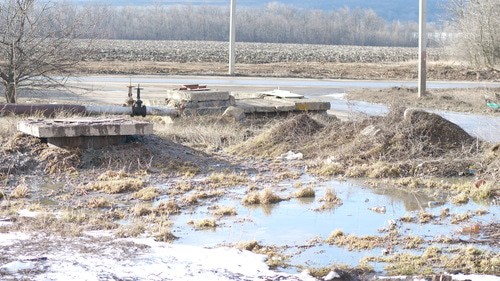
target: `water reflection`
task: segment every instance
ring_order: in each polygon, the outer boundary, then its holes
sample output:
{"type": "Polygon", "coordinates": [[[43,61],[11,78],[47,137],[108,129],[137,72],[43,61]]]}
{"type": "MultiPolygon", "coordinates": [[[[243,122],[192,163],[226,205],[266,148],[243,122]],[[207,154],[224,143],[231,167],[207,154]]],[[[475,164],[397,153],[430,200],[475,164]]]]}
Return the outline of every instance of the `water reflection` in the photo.
{"type": "Polygon", "coordinates": [[[389,197],[391,206],[401,204],[403,204],[405,210],[409,212],[422,210],[427,207],[428,207],[430,202],[436,202],[438,199],[429,196],[421,193],[394,188],[377,188],[372,190],[375,194],[384,195],[389,197]]]}
{"type": "MultiPolygon", "coordinates": [[[[292,264],[324,266],[334,263],[340,263],[356,266],[361,258],[367,255],[380,255],[382,248],[367,251],[349,251],[323,242],[337,228],[345,233],[359,236],[374,235],[381,236],[379,229],[387,228],[391,221],[397,221],[406,214],[416,217],[422,209],[438,218],[443,207],[449,209],[450,214],[475,213],[479,208],[487,210],[489,214],[472,218],[470,224],[479,219],[483,222],[494,220],[499,213],[499,209],[488,206],[481,206],[473,202],[458,206],[448,203],[430,208],[431,203],[440,199],[417,192],[410,192],[401,189],[381,188],[372,189],[357,181],[341,181],[333,180],[321,182],[306,174],[296,182],[314,182],[315,198],[292,199],[275,204],[255,205],[246,206],[241,204],[241,200],[245,193],[245,187],[231,191],[231,194],[218,198],[214,204],[222,207],[226,206],[235,207],[238,215],[218,218],[218,227],[212,231],[197,231],[188,225],[188,221],[212,217],[210,204],[199,206],[192,212],[172,217],[175,234],[181,238],[174,243],[192,244],[211,247],[255,240],[264,245],[273,245],[287,247],[287,253],[291,255],[292,264]],[[324,203],[320,201],[326,191],[332,189],[344,203],[329,210],[317,211],[324,203]],[[384,207],[385,212],[372,211],[376,207],[384,207]],[[310,244],[312,240],[320,242],[310,244]]],[[[405,223],[400,230],[402,235],[418,235],[429,241],[441,236],[449,237],[457,234],[463,227],[450,223],[451,216],[442,221],[423,224],[417,223],[405,223]]],[[[286,197],[294,192],[293,181],[288,180],[278,184],[283,190],[279,196],[286,197]]]]}

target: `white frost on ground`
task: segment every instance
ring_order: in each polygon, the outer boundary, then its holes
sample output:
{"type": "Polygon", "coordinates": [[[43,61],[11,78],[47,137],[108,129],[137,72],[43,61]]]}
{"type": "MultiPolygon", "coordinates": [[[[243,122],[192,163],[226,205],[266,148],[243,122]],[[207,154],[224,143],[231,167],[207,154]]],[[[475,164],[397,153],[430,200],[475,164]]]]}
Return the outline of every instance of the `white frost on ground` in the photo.
{"type": "Polygon", "coordinates": [[[33,218],[39,215],[41,213],[39,212],[31,211],[26,209],[22,209],[16,212],[22,217],[28,217],[33,218]]]}
{"type": "Polygon", "coordinates": [[[22,240],[26,240],[30,238],[30,235],[24,233],[18,232],[10,232],[8,233],[0,233],[0,246],[4,247],[17,243],[22,240]]]}
{"type": "Polygon", "coordinates": [[[500,281],[500,276],[496,276],[480,275],[473,275],[475,274],[470,275],[458,274],[456,275],[452,275],[453,280],[456,281],[464,280],[477,281],[500,281]]]}
{"type": "Polygon", "coordinates": [[[306,274],[294,275],[270,271],[264,261],[264,256],[231,248],[218,248],[210,249],[186,245],[169,244],[155,241],[150,238],[138,239],[113,239],[105,236],[100,240],[88,236],[84,238],[61,238],[33,235],[34,244],[47,243],[46,247],[35,250],[27,249],[21,241],[15,241],[19,234],[0,234],[0,245],[10,245],[11,251],[16,251],[10,257],[8,262],[0,266],[0,279],[5,280],[15,280],[21,277],[31,280],[302,280],[307,281],[315,279],[306,274]],[[26,276],[26,271],[31,276],[26,276]]]}
{"type": "MultiPolygon", "coordinates": [[[[463,281],[467,280],[470,281],[500,281],[500,277],[496,276],[488,275],[477,275],[473,274],[469,275],[462,274],[458,274],[456,275],[449,275],[451,276],[453,281],[463,281]]],[[[396,281],[403,280],[422,281],[428,280],[426,278],[418,277],[411,279],[411,277],[406,276],[402,275],[404,276],[381,276],[376,278],[376,280],[394,280],[396,281]]]]}

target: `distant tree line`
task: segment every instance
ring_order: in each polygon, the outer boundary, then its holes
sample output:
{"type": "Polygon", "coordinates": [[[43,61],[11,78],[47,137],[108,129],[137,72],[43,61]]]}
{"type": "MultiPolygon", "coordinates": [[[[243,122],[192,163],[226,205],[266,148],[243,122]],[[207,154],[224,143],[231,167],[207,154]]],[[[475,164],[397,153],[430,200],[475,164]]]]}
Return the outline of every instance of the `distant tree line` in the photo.
{"type": "MultiPolygon", "coordinates": [[[[417,46],[417,39],[415,35],[418,31],[418,25],[414,22],[401,22],[397,21],[389,22],[380,17],[372,10],[343,8],[338,10],[329,11],[300,9],[285,5],[273,3],[261,8],[237,8],[237,41],[244,42],[286,43],[309,44],[329,44],[375,46],[417,46]]],[[[130,6],[118,7],[98,5],[91,7],[93,16],[88,19],[94,22],[98,20],[100,24],[101,38],[112,39],[157,40],[197,40],[224,41],[228,40],[229,28],[229,7],[176,5],[172,6],[159,5],[153,6],[130,6]]]]}

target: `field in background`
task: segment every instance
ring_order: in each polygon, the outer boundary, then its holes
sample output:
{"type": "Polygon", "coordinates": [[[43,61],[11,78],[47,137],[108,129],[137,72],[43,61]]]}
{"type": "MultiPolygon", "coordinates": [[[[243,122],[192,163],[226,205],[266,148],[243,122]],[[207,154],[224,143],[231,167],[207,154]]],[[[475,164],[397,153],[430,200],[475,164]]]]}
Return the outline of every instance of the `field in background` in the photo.
{"type": "MultiPolygon", "coordinates": [[[[308,78],[408,80],[417,78],[417,48],[344,46],[293,44],[236,43],[236,74],[244,76],[296,77],[308,78]]],[[[228,71],[228,44],[224,42],[190,41],[144,41],[122,40],[97,40],[92,52],[87,55],[76,71],[80,73],[103,74],[159,74],[182,75],[226,75],[228,71]]],[[[445,48],[431,48],[429,51],[428,78],[432,80],[480,80],[499,81],[500,75],[497,71],[488,69],[475,69],[458,60],[454,60],[445,48]]]]}

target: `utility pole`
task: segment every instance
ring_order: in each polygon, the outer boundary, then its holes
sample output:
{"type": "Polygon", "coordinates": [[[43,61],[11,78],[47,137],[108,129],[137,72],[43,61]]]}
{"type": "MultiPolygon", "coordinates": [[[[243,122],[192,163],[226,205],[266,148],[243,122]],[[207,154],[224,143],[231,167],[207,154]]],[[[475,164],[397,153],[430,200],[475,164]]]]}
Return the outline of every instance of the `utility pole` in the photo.
{"type": "Polygon", "coordinates": [[[418,97],[420,98],[426,95],[426,68],[427,54],[426,47],[427,43],[426,22],[426,0],[419,0],[419,58],[418,81],[419,79],[418,86],[418,97]]]}
{"type": "Polygon", "coordinates": [[[236,4],[236,0],[231,0],[230,19],[230,25],[229,46],[229,75],[234,75],[235,61],[235,22],[236,4]]]}

